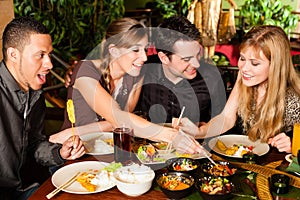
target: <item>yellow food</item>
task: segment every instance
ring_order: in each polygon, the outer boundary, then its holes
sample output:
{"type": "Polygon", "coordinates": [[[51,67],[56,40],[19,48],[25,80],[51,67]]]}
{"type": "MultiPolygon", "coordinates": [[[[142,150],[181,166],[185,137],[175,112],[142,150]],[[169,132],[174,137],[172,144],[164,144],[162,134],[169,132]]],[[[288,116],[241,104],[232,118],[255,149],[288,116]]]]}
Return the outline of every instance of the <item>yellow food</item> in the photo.
{"type": "Polygon", "coordinates": [[[76,181],[80,183],[84,188],[91,192],[94,192],[96,190],[97,186],[91,183],[91,181],[94,177],[95,179],[96,174],[93,173],[83,172],[76,178],[76,181]]]}
{"type": "Polygon", "coordinates": [[[176,153],[175,153],[177,157],[182,157],[189,158],[193,155],[187,153],[183,153],[181,154],[176,151],[176,153]]]}
{"type": "Polygon", "coordinates": [[[226,153],[225,151],[226,155],[233,155],[238,151],[239,147],[237,145],[233,145],[232,147],[227,148],[226,153]]]}
{"type": "Polygon", "coordinates": [[[75,115],[73,101],[70,99],[68,99],[67,104],[67,109],[68,117],[71,123],[74,124],[75,122],[75,115]]]}
{"type": "Polygon", "coordinates": [[[108,138],[110,139],[105,139],[104,142],[106,142],[108,145],[113,146],[114,145],[113,138],[108,138]]]}
{"type": "Polygon", "coordinates": [[[226,145],[220,140],[217,140],[217,147],[222,151],[226,151],[227,149],[226,145]]]}

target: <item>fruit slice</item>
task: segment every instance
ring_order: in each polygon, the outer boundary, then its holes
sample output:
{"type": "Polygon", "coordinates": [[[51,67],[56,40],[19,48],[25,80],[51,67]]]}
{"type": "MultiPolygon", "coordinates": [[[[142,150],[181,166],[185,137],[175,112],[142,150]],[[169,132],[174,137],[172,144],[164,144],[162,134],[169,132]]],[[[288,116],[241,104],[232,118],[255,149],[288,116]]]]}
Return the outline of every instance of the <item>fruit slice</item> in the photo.
{"type": "Polygon", "coordinates": [[[217,147],[222,151],[226,151],[227,149],[226,145],[220,140],[217,140],[217,147]]]}

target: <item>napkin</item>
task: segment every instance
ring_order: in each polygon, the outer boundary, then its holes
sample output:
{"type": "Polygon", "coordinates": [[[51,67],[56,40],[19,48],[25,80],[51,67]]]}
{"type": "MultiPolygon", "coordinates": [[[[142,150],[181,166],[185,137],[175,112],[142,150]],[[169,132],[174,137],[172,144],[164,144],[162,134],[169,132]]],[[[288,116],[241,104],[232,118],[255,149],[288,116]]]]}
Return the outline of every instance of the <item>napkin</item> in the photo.
{"type": "Polygon", "coordinates": [[[297,157],[293,157],[292,160],[292,161],[286,169],[287,171],[294,172],[300,172],[300,165],[298,164],[297,157]]]}

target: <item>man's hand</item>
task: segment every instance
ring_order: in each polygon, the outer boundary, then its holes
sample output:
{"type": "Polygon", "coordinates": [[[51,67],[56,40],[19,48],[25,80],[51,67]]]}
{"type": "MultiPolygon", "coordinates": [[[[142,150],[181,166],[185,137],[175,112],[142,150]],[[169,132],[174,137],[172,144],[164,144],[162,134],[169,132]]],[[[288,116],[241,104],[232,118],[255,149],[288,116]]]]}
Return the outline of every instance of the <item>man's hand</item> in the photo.
{"type": "Polygon", "coordinates": [[[65,74],[64,81],[65,79],[65,86],[67,89],[70,85],[71,81],[71,77],[73,73],[73,70],[75,66],[78,62],[76,61],[74,61],[71,67],[68,68],[65,74]]]}
{"type": "Polygon", "coordinates": [[[60,154],[63,159],[69,160],[73,160],[80,157],[85,154],[85,149],[81,140],[80,141],[80,137],[77,135],[69,137],[65,142],[64,142],[62,147],[60,150],[60,154]]]}

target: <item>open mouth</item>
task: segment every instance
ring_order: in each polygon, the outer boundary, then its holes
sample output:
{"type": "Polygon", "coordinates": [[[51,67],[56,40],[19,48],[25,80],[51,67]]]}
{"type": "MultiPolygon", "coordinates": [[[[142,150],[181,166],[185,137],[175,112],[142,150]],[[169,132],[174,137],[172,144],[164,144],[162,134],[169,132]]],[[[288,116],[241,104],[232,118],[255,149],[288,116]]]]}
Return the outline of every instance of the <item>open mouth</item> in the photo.
{"type": "Polygon", "coordinates": [[[46,83],[46,75],[48,74],[38,74],[38,78],[41,83],[42,84],[46,83]]]}

